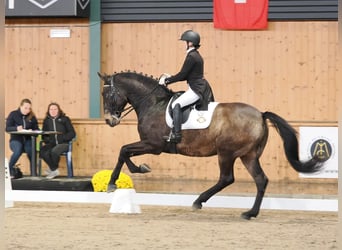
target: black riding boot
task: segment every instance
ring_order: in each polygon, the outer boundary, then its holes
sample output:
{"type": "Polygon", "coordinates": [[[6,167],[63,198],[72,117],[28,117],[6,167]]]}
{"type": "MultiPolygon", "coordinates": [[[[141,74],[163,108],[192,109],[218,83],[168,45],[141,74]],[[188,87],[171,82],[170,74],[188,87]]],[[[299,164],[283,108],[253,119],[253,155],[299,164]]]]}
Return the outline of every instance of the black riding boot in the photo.
{"type": "Polygon", "coordinates": [[[173,115],[173,126],[172,131],[169,136],[166,137],[166,141],[168,142],[175,143],[180,143],[182,138],[181,129],[182,117],[182,113],[180,104],[176,104],[172,111],[173,115]]]}

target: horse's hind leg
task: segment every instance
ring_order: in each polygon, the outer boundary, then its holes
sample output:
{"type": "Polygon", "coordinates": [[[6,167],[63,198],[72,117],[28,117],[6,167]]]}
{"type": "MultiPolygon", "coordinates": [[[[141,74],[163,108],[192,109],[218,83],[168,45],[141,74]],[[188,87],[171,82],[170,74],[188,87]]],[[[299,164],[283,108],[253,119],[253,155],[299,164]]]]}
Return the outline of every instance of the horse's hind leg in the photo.
{"type": "Polygon", "coordinates": [[[255,201],[253,206],[250,210],[245,212],[241,214],[241,217],[248,220],[252,217],[256,217],[259,214],[260,208],[268,182],[268,178],[267,177],[264,173],[262,169],[258,158],[254,157],[251,159],[248,157],[242,157],[241,159],[243,163],[246,167],[249,173],[250,173],[254,180],[257,188],[257,193],[255,201]]]}
{"type": "Polygon", "coordinates": [[[226,187],[234,182],[234,178],[233,167],[235,160],[236,159],[232,159],[229,157],[224,157],[219,155],[220,176],[218,182],[213,186],[204,192],[200,194],[200,195],[194,202],[192,206],[194,210],[197,209],[201,209],[202,207],[202,203],[205,202],[211,197],[226,187]]]}

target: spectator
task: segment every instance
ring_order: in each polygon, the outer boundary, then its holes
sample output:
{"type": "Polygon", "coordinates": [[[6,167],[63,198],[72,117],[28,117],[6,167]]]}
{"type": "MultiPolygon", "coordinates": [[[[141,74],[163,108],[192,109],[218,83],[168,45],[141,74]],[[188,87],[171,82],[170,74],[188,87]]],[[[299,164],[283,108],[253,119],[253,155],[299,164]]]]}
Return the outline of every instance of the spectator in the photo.
{"type": "MultiPolygon", "coordinates": [[[[38,122],[32,109],[32,102],[28,99],[23,99],[20,104],[19,108],[11,112],[8,116],[6,122],[6,132],[20,131],[25,130],[39,130],[38,122]]],[[[25,135],[11,134],[9,143],[11,151],[13,152],[9,162],[9,166],[11,178],[20,178],[20,176],[16,176],[14,167],[21,155],[25,152],[31,162],[32,148],[31,135],[25,135]]]]}
{"type": "Polygon", "coordinates": [[[49,103],[47,111],[46,116],[43,121],[43,131],[53,131],[60,132],[57,134],[43,135],[43,145],[40,150],[40,157],[48,164],[49,168],[46,172],[47,176],[45,178],[52,179],[59,175],[58,164],[59,166],[60,156],[61,154],[68,151],[68,144],[76,135],[74,128],[69,117],[65,114],[57,103],[49,103]]]}

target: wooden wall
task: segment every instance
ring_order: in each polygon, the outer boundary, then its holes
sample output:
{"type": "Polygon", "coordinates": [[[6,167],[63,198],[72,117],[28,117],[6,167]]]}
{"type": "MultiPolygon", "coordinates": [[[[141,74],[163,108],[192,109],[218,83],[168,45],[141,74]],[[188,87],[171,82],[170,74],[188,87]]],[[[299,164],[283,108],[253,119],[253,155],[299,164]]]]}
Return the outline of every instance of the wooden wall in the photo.
{"type": "MultiPolygon", "coordinates": [[[[178,40],[183,31],[192,28],[201,34],[201,46],[200,51],[205,61],[205,76],[212,85],[217,100],[221,102],[246,102],[257,107],[261,110],[270,110],[280,114],[290,120],[297,121],[337,121],[337,98],[341,85],[338,81],[339,68],[338,53],[338,39],[337,22],[270,22],[267,31],[226,31],[214,29],[212,23],[200,23],[110,23],[102,25],[102,70],[107,73],[129,69],[157,76],[164,72],[173,74],[178,72],[183,62],[185,54],[185,43],[178,40]]],[[[184,89],[186,85],[179,83],[170,87],[174,89],[184,89]]]]}
{"type": "MultiPolygon", "coordinates": [[[[337,22],[271,22],[267,31],[224,31],[214,29],[212,23],[106,23],[102,25],[102,45],[101,64],[102,72],[110,73],[123,70],[134,70],[157,76],[164,72],[175,73],[179,70],[184,59],[185,51],[184,43],[177,40],[183,31],[191,28],[201,33],[202,43],[200,51],[205,60],[205,75],[212,85],[217,101],[224,102],[236,101],[249,103],[263,111],[267,110],[275,112],[282,116],[297,128],[304,125],[313,126],[337,126],[337,98],[341,90],[338,51],[337,22]]],[[[22,20],[6,20],[6,94],[5,110],[6,114],[17,107],[22,98],[27,97],[33,99],[33,107],[39,119],[43,119],[49,101],[58,101],[64,110],[73,120],[77,133],[77,140],[74,149],[75,176],[90,176],[100,169],[111,169],[116,162],[121,145],[137,140],[135,114],[130,115],[124,123],[115,128],[110,128],[101,120],[88,120],[89,94],[89,47],[89,30],[87,20],[22,20]],[[71,29],[71,38],[49,39],[49,30],[56,27],[67,27],[71,29]]],[[[141,190],[163,190],[183,192],[196,192],[216,181],[218,170],[216,157],[206,158],[193,158],[163,154],[159,156],[141,156],[134,159],[138,164],[145,162],[151,165],[153,170],[150,174],[132,176],[141,190]]],[[[271,128],[270,138],[261,161],[266,173],[270,179],[271,190],[275,193],[295,193],[337,194],[337,179],[325,179],[321,180],[301,179],[291,168],[285,158],[280,137],[271,128]]],[[[236,166],[237,192],[249,192],[255,189],[247,172],[238,160],[236,166]]],[[[28,174],[28,163],[25,157],[21,157],[24,173],[28,174]]],[[[178,83],[170,86],[175,90],[185,88],[185,83],[178,83]]],[[[8,135],[6,134],[6,158],[11,154],[8,146],[8,135]]],[[[63,159],[61,163],[62,175],[65,171],[65,164],[63,159]]]]}
{"type": "MultiPolygon", "coordinates": [[[[217,100],[223,102],[238,101],[250,103],[262,110],[269,110],[279,113],[292,121],[337,121],[337,96],[341,90],[338,81],[339,67],[337,22],[270,22],[268,30],[262,31],[224,31],[213,28],[212,23],[106,23],[102,25],[102,71],[108,73],[124,70],[134,70],[157,76],[164,72],[175,73],[181,68],[185,54],[184,43],[177,40],[183,31],[192,28],[202,35],[202,45],[200,51],[205,60],[205,75],[212,85],[217,100]]],[[[8,19],[6,23],[5,32],[6,64],[5,113],[17,107],[22,98],[27,97],[33,99],[33,107],[39,118],[44,117],[47,105],[50,101],[58,101],[72,118],[88,118],[89,100],[89,28],[87,20],[77,19],[8,19]],[[71,38],[49,38],[49,31],[54,28],[70,28],[71,38]]],[[[178,83],[170,86],[174,89],[185,89],[184,83],[178,83]]]]}
{"type": "Polygon", "coordinates": [[[5,29],[5,54],[6,58],[5,69],[5,114],[18,107],[22,98],[30,98],[33,103],[33,109],[38,117],[44,117],[47,110],[47,106],[51,101],[55,101],[61,104],[62,108],[72,117],[77,118],[88,118],[89,114],[89,93],[88,89],[89,79],[89,31],[88,20],[78,19],[7,19],[5,29]],[[71,38],[50,38],[50,29],[63,29],[65,28],[71,29],[71,38]]]}

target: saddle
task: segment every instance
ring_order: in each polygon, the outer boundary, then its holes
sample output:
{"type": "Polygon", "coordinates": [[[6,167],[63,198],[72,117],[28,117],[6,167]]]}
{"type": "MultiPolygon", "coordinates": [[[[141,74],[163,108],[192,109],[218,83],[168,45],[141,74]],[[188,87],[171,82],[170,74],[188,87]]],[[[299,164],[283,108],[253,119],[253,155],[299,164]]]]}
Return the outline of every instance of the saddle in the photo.
{"type": "MultiPolygon", "coordinates": [[[[216,102],[211,102],[207,105],[203,105],[200,100],[195,103],[182,108],[182,130],[187,129],[202,129],[207,128],[210,124],[213,113],[216,107],[220,103],[216,102]],[[199,107],[207,107],[206,110],[199,109],[199,107]]],[[[179,91],[181,92],[176,92],[169,102],[167,106],[165,114],[166,114],[166,121],[167,125],[171,128],[173,127],[172,110],[172,104],[180,95],[184,93],[184,91],[179,91]]]]}

